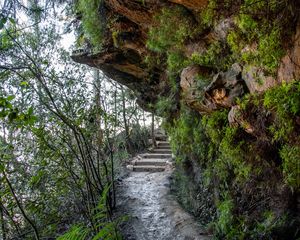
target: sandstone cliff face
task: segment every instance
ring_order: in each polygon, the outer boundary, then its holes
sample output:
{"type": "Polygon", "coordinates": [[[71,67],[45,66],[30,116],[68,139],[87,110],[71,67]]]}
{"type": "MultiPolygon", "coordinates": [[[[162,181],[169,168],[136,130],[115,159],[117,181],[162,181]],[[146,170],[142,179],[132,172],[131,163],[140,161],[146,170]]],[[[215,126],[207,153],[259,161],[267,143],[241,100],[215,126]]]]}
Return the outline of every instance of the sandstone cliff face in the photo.
{"type": "MultiPolygon", "coordinates": [[[[207,0],[196,1],[188,0],[178,0],[162,1],[156,0],[140,1],[124,0],[126,1],[112,0],[104,1],[106,11],[105,15],[107,22],[111,22],[106,31],[106,35],[105,40],[100,52],[93,53],[84,51],[78,52],[75,51],[72,57],[74,61],[98,68],[104,72],[107,76],[132,89],[138,97],[139,104],[144,108],[149,110],[158,101],[158,97],[166,96],[170,90],[170,84],[165,77],[167,73],[165,64],[148,67],[145,61],[146,56],[153,54],[146,45],[148,31],[150,27],[156,24],[153,16],[158,13],[164,7],[171,7],[174,5],[180,5],[185,7],[191,11],[191,15],[196,16],[198,12],[205,8],[209,4],[207,0]]],[[[195,73],[195,67],[189,67],[182,72],[181,77],[181,97],[190,107],[201,113],[208,113],[221,108],[229,108],[235,105],[235,101],[236,97],[240,97],[247,93],[263,92],[267,89],[285,81],[288,82],[300,77],[300,62],[299,58],[300,46],[299,42],[300,30],[300,24],[298,23],[291,38],[291,43],[282,59],[276,75],[266,75],[262,69],[256,66],[240,66],[238,70],[229,69],[227,73],[217,73],[215,70],[211,72],[212,83],[204,89],[195,89],[192,83],[196,75],[203,74],[201,68],[206,72],[208,71],[200,65],[195,73]],[[202,96],[202,98],[196,97],[197,94],[202,96]],[[190,93],[198,91],[196,95],[190,93]],[[232,75],[233,71],[237,71],[232,75]]],[[[211,29],[211,31],[192,41],[186,42],[184,49],[186,56],[191,56],[194,54],[201,54],[207,50],[207,42],[214,40],[226,41],[227,34],[234,26],[233,17],[222,20],[211,29]]]]}

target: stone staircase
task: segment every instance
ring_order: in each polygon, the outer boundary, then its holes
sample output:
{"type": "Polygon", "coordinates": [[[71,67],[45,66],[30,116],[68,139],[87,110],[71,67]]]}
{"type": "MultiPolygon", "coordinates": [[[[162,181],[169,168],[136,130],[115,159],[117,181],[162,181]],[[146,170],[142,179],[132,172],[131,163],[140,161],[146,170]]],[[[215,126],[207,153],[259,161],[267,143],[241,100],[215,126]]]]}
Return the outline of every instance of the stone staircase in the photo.
{"type": "Polygon", "coordinates": [[[138,155],[136,159],[131,162],[131,165],[128,165],[127,168],[135,172],[160,172],[165,170],[167,166],[170,166],[171,164],[172,159],[172,155],[170,147],[169,142],[165,141],[158,141],[157,143],[157,147],[156,147],[148,152],[143,154],[138,155]]]}

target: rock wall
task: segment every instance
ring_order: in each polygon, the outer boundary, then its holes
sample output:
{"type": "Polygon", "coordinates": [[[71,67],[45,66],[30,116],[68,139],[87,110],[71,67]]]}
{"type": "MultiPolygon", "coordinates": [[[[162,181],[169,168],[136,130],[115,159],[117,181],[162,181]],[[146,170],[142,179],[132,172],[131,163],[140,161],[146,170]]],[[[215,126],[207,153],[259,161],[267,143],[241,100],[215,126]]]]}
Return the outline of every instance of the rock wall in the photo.
{"type": "MultiPolygon", "coordinates": [[[[170,91],[170,85],[166,80],[165,76],[167,73],[165,64],[149,67],[144,61],[145,57],[154,53],[147,47],[147,34],[149,30],[155,23],[152,17],[164,8],[178,4],[183,6],[190,10],[193,17],[196,17],[198,12],[206,7],[209,1],[205,0],[200,1],[184,0],[173,0],[169,1],[147,0],[139,2],[129,0],[123,1],[111,0],[105,2],[107,23],[114,20],[107,30],[103,46],[99,52],[75,51],[72,56],[73,60],[77,62],[101,69],[107,76],[125,85],[134,90],[138,97],[141,106],[149,110],[149,104],[154,104],[158,101],[158,96],[164,96],[170,91]]],[[[281,83],[284,81],[288,82],[294,79],[298,79],[300,75],[299,41],[300,29],[300,22],[293,31],[291,38],[291,43],[286,51],[286,55],[282,58],[276,76],[266,75],[261,67],[253,66],[239,66],[235,65],[225,73],[219,72],[212,76],[213,82],[199,93],[205,97],[200,101],[188,91],[193,92],[193,87],[192,83],[195,75],[207,73],[208,69],[200,65],[196,66],[198,72],[195,72],[195,66],[190,66],[182,71],[180,85],[182,89],[182,99],[192,108],[200,112],[210,112],[216,109],[225,108],[229,108],[235,104],[234,99],[248,93],[262,92],[269,88],[281,83]],[[257,81],[257,77],[261,79],[262,84],[257,81]]],[[[184,46],[186,55],[201,54],[207,50],[207,41],[211,41],[211,39],[225,41],[229,31],[234,27],[234,23],[233,18],[228,18],[219,22],[208,32],[205,35],[187,42],[184,46]]]]}

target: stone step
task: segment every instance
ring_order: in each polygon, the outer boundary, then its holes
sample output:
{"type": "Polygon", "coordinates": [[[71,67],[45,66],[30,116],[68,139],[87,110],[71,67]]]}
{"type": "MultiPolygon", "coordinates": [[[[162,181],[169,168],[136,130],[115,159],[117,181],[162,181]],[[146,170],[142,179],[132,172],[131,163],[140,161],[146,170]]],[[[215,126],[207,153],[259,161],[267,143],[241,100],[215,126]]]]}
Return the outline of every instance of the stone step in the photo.
{"type": "Polygon", "coordinates": [[[159,141],[158,144],[158,146],[170,146],[170,143],[167,141],[159,141]]]}
{"type": "Polygon", "coordinates": [[[171,150],[170,146],[158,146],[154,149],[160,149],[171,150]]]}
{"type": "Polygon", "coordinates": [[[147,166],[151,165],[156,166],[165,166],[166,164],[166,160],[158,159],[152,159],[148,158],[150,159],[139,160],[134,162],[134,165],[137,166],[147,166]]]}
{"type": "Polygon", "coordinates": [[[168,154],[172,154],[171,149],[154,149],[149,152],[154,153],[168,154]]]}
{"type": "Polygon", "coordinates": [[[172,158],[172,155],[170,154],[154,153],[145,153],[147,154],[143,154],[139,155],[140,157],[145,159],[146,158],[160,159],[161,158],[172,158]]]}
{"type": "Polygon", "coordinates": [[[165,166],[158,166],[150,165],[146,165],[142,166],[144,165],[138,166],[134,165],[132,170],[135,172],[161,172],[165,170],[165,166]]]}
{"type": "Polygon", "coordinates": [[[158,141],[166,141],[167,140],[167,136],[162,134],[157,134],[156,136],[155,134],[155,139],[158,141]]]}

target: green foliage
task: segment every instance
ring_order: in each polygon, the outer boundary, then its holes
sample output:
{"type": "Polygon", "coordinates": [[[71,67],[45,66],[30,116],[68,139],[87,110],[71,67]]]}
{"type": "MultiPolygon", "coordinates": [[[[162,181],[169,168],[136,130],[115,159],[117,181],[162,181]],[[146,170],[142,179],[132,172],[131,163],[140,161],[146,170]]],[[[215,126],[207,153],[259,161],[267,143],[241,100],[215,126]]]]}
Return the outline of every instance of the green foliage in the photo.
{"type": "MultiPolygon", "coordinates": [[[[147,62],[153,63],[153,62],[157,63],[160,62],[156,66],[166,62],[169,73],[170,81],[174,75],[179,75],[183,68],[187,66],[189,63],[182,50],[183,45],[185,41],[194,36],[197,31],[191,27],[193,24],[193,20],[188,11],[184,7],[180,6],[175,6],[173,7],[163,8],[159,14],[154,17],[156,24],[149,29],[147,43],[148,48],[157,53],[154,61],[151,57],[147,56],[147,62]]],[[[151,63],[150,66],[154,66],[151,63]]]]}
{"type": "Polygon", "coordinates": [[[173,98],[173,96],[169,96],[171,97],[163,97],[159,98],[159,99],[155,106],[156,113],[160,116],[168,117],[170,113],[176,110],[176,103],[173,98]]]}
{"type": "MultiPolygon", "coordinates": [[[[244,182],[248,179],[251,172],[251,165],[246,162],[246,154],[248,153],[243,151],[241,147],[245,145],[245,142],[236,140],[236,136],[239,130],[240,129],[228,127],[225,132],[224,138],[222,140],[220,144],[220,156],[216,162],[216,167],[219,177],[224,180],[229,177],[232,178],[229,173],[231,169],[235,176],[235,180],[240,182],[244,182]]],[[[251,146],[246,146],[249,147],[251,146]]]]}
{"type": "Polygon", "coordinates": [[[96,49],[101,49],[104,31],[104,28],[103,24],[104,24],[101,20],[101,15],[100,17],[99,9],[102,3],[102,0],[78,0],[77,6],[77,10],[82,14],[82,19],[83,31],[85,36],[92,44],[96,49]]]}
{"type": "Polygon", "coordinates": [[[228,124],[227,125],[227,121],[228,111],[224,110],[222,111],[216,111],[211,114],[212,115],[207,115],[202,118],[202,124],[205,126],[206,132],[210,138],[213,144],[220,144],[221,141],[224,135],[224,130],[228,124]]]}
{"type": "Polygon", "coordinates": [[[16,127],[20,128],[28,125],[32,125],[36,122],[36,118],[33,114],[33,108],[31,107],[27,109],[29,110],[22,112],[20,112],[18,108],[12,105],[12,100],[16,97],[12,95],[5,97],[0,97],[0,118],[1,118],[11,123],[14,123],[16,127]]]}
{"type": "Polygon", "coordinates": [[[122,239],[121,235],[118,233],[117,226],[126,219],[124,217],[116,219],[117,220],[112,221],[109,217],[107,201],[110,186],[106,186],[103,191],[101,197],[99,201],[96,209],[94,209],[94,213],[93,218],[95,223],[93,227],[88,227],[83,224],[78,224],[74,225],[65,233],[61,236],[56,239],[59,240],[85,240],[89,239],[94,240],[118,240],[122,239]],[[95,234],[95,229],[99,229],[95,234]]]}
{"type": "Polygon", "coordinates": [[[158,52],[164,52],[168,51],[172,48],[176,48],[180,49],[186,39],[192,35],[192,31],[191,28],[192,22],[190,18],[189,14],[186,9],[180,6],[176,6],[171,8],[163,8],[159,14],[155,16],[155,21],[156,19],[157,24],[149,30],[148,36],[147,45],[151,50],[158,52]]]}
{"type": "Polygon", "coordinates": [[[274,124],[270,128],[274,136],[274,140],[284,139],[287,140],[290,133],[293,131],[294,127],[293,119],[299,114],[300,110],[300,82],[296,81],[288,84],[284,83],[280,86],[270,89],[265,93],[263,103],[266,108],[272,110],[270,111],[275,111],[278,121],[274,124]]]}
{"type": "Polygon", "coordinates": [[[247,180],[251,171],[251,166],[246,162],[245,153],[242,147],[244,147],[245,143],[237,139],[237,135],[239,134],[239,128],[229,127],[227,120],[228,111],[217,111],[209,115],[202,118],[202,123],[205,128],[206,133],[209,137],[212,145],[213,143],[214,148],[218,149],[218,153],[215,161],[213,161],[211,166],[207,169],[205,173],[207,182],[210,182],[214,176],[218,176],[220,180],[224,183],[228,181],[229,179],[237,181],[243,181],[247,180]]]}
{"type": "Polygon", "coordinates": [[[222,69],[228,69],[233,62],[240,62],[261,67],[269,73],[275,74],[277,68],[280,60],[284,54],[283,44],[282,43],[287,21],[291,20],[293,15],[292,1],[254,1],[250,0],[246,1],[237,1],[227,0],[223,1],[219,0],[210,0],[207,7],[200,13],[199,25],[212,28],[213,26],[229,16],[235,15],[235,26],[227,36],[227,44],[232,52],[224,51],[226,47],[220,48],[220,43],[214,43],[209,46],[207,53],[202,56],[193,56],[196,63],[211,66],[217,65],[222,69]],[[222,67],[219,66],[221,63],[222,67]]]}
{"type": "Polygon", "coordinates": [[[218,57],[221,55],[222,50],[221,43],[219,42],[216,42],[212,43],[204,54],[195,53],[191,56],[191,60],[192,62],[203,66],[207,66],[211,67],[215,65],[218,57]]]}
{"type": "Polygon", "coordinates": [[[208,152],[207,146],[208,140],[205,134],[201,121],[196,114],[186,109],[182,106],[180,118],[176,119],[173,123],[166,126],[168,134],[171,138],[171,145],[173,152],[179,154],[177,159],[179,162],[183,162],[188,159],[188,155],[197,156],[197,161],[200,165],[204,164],[208,161],[207,157],[207,150],[208,152]]]}
{"type": "Polygon", "coordinates": [[[186,107],[182,106],[180,117],[172,122],[173,123],[164,122],[164,126],[170,136],[172,151],[176,156],[176,169],[174,173],[174,186],[176,186],[175,191],[177,197],[180,203],[190,212],[200,218],[201,223],[206,224],[215,218],[215,208],[212,202],[212,192],[209,185],[204,183],[204,178],[200,177],[196,179],[192,178],[193,174],[202,175],[201,173],[210,162],[215,149],[209,153],[210,149],[208,147],[210,144],[201,122],[201,118],[198,114],[187,109],[186,107]],[[192,166],[196,166],[196,172],[192,173],[192,166]]]}
{"type": "Polygon", "coordinates": [[[227,43],[229,46],[233,54],[239,54],[240,50],[241,50],[240,47],[240,41],[238,33],[235,31],[231,31],[227,36],[227,43]]]}
{"type": "Polygon", "coordinates": [[[256,58],[256,64],[259,66],[264,67],[267,71],[272,72],[276,70],[278,68],[281,57],[283,57],[284,53],[281,43],[281,36],[280,36],[282,29],[278,28],[275,25],[274,27],[269,34],[265,34],[259,37],[258,46],[258,52],[256,58]]]}
{"type": "Polygon", "coordinates": [[[190,59],[189,60],[191,64],[197,64],[199,65],[217,69],[221,70],[225,70],[226,69],[233,64],[232,59],[228,55],[227,53],[228,49],[226,45],[220,41],[214,41],[214,42],[210,44],[205,52],[201,54],[199,53],[193,53],[190,59]]]}
{"type": "Polygon", "coordinates": [[[280,155],[283,161],[282,165],[284,178],[286,183],[292,188],[295,189],[300,189],[300,146],[294,146],[284,145],[282,149],[280,151],[280,155]]]}
{"type": "Polygon", "coordinates": [[[258,22],[253,19],[252,16],[251,16],[247,14],[240,14],[237,19],[236,21],[239,28],[242,32],[242,33],[247,34],[248,39],[249,41],[253,40],[253,35],[250,34],[253,34],[256,30],[257,32],[258,22]]]}
{"type": "Polygon", "coordinates": [[[218,212],[218,219],[216,223],[216,231],[220,233],[227,233],[231,231],[232,231],[233,227],[233,212],[232,212],[234,207],[233,200],[229,198],[229,194],[228,193],[224,193],[225,195],[224,200],[218,204],[217,208],[218,212]]]}
{"type": "MultiPolygon", "coordinates": [[[[257,142],[246,134],[243,129],[229,126],[227,120],[228,111],[217,111],[209,115],[201,117],[182,107],[180,117],[170,123],[164,123],[171,138],[171,144],[173,152],[176,156],[176,163],[177,169],[174,177],[179,201],[192,212],[197,213],[194,195],[197,191],[205,192],[205,189],[197,190],[190,187],[193,178],[187,177],[195,175],[199,182],[197,187],[204,186],[209,189],[213,183],[220,196],[213,200],[218,201],[217,208],[218,216],[213,221],[215,237],[219,239],[271,239],[284,229],[290,228],[288,221],[294,217],[288,217],[284,214],[276,214],[271,211],[272,207],[264,202],[266,198],[266,192],[251,194],[252,199],[259,197],[258,204],[265,204],[267,211],[263,213],[259,210],[254,210],[255,217],[249,214],[241,204],[248,204],[248,200],[242,200],[244,196],[248,198],[249,184],[253,190],[253,183],[257,182],[257,178],[264,177],[262,169],[268,167],[275,169],[272,163],[257,151],[257,142]],[[194,167],[198,163],[203,171],[196,173],[194,167]],[[236,199],[241,202],[236,203],[236,199]]],[[[282,165],[276,171],[282,168],[285,182],[294,190],[299,188],[300,150],[297,141],[284,146],[280,151],[280,156],[282,160],[282,165]]],[[[298,105],[299,98],[297,94],[298,84],[294,83],[284,92],[274,88],[265,94],[272,94],[265,98],[265,105],[273,111],[282,107],[285,115],[294,119],[300,113],[297,106],[290,107],[287,95],[292,97],[291,103],[298,105]],[[281,94],[286,94],[285,99],[281,94]]],[[[262,96],[249,96],[241,102],[243,111],[248,110],[250,104],[257,107],[262,107],[262,96]]],[[[264,188],[263,184],[256,189],[264,188]]]]}
{"type": "Polygon", "coordinates": [[[282,45],[282,27],[276,23],[272,23],[271,29],[268,22],[264,21],[257,21],[253,19],[251,15],[245,14],[241,14],[236,18],[236,22],[238,29],[230,32],[227,37],[227,42],[230,47],[233,54],[234,58],[245,63],[249,65],[253,65],[261,67],[270,73],[274,73],[278,66],[280,60],[284,53],[282,45]],[[261,25],[259,28],[256,26],[261,25]]]}
{"type": "Polygon", "coordinates": [[[10,17],[5,16],[1,14],[0,15],[0,50],[2,51],[6,51],[10,49],[14,46],[14,43],[11,37],[17,37],[18,34],[16,30],[16,23],[14,19],[10,17]]]}
{"type": "Polygon", "coordinates": [[[168,69],[171,73],[180,74],[183,68],[187,67],[188,63],[186,60],[186,58],[183,54],[182,52],[178,51],[173,51],[169,53],[167,57],[167,63],[168,69]]]}
{"type": "Polygon", "coordinates": [[[287,219],[285,214],[283,217],[276,217],[275,213],[271,211],[265,211],[263,214],[262,220],[257,222],[257,223],[252,233],[252,238],[263,238],[267,239],[268,238],[272,238],[272,232],[275,230],[273,229],[279,228],[283,225],[284,225],[287,219]]]}
{"type": "Polygon", "coordinates": [[[296,82],[288,83],[284,83],[280,86],[274,88],[267,91],[264,97],[264,106],[270,109],[276,110],[276,113],[282,118],[286,117],[286,115],[295,116],[300,113],[300,81],[294,81],[296,82]]]}
{"type": "Polygon", "coordinates": [[[73,225],[65,234],[57,238],[57,240],[72,240],[76,239],[81,240],[85,240],[89,233],[89,230],[83,226],[81,225],[73,225]]]}
{"type": "Polygon", "coordinates": [[[209,0],[208,5],[200,14],[200,18],[203,25],[207,27],[212,27],[214,23],[216,12],[217,5],[217,1],[215,0],[209,0]]]}

